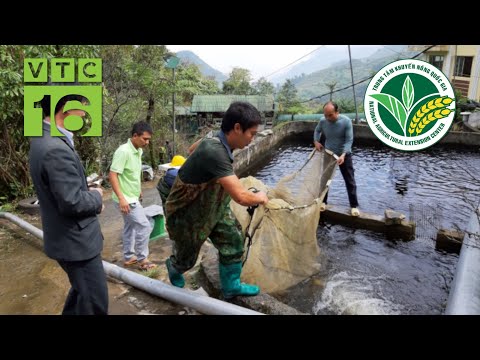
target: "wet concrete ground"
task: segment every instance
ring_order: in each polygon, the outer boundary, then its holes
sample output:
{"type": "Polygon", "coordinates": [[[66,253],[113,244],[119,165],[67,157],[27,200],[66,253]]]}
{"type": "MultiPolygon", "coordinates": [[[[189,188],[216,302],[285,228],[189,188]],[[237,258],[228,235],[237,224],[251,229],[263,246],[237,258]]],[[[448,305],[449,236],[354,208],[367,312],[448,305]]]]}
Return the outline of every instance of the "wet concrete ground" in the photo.
{"type": "MultiPolygon", "coordinates": [[[[67,276],[57,263],[44,254],[41,241],[14,224],[4,219],[0,219],[0,314],[25,314],[52,315],[61,313],[66,296],[70,287],[67,276]]],[[[188,314],[197,314],[193,310],[174,304],[152,295],[147,294],[113,278],[108,278],[109,294],[109,314],[117,315],[163,314],[167,315],[188,314]]],[[[104,190],[105,211],[99,216],[104,237],[104,249],[102,255],[104,260],[122,266],[122,245],[121,234],[123,227],[123,219],[111,200],[111,190],[104,190]]],[[[150,260],[159,265],[159,271],[156,279],[169,283],[164,260],[171,254],[171,242],[167,237],[150,242],[150,260]]],[[[161,203],[158,192],[155,188],[158,178],[153,181],[143,183],[144,206],[161,203]]],[[[196,282],[198,266],[186,273],[187,286],[191,289],[198,288],[196,282]]],[[[39,216],[35,216],[20,213],[16,215],[40,229],[41,221],[39,216]]],[[[141,270],[130,269],[141,273],[141,270]]]]}

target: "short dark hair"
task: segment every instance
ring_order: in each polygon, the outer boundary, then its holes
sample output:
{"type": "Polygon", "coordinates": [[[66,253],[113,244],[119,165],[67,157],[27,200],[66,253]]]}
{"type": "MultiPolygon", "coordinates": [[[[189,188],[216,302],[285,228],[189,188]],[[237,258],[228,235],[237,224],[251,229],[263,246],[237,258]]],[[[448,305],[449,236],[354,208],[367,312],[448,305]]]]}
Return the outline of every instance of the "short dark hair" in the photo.
{"type": "Polygon", "coordinates": [[[239,123],[241,127],[243,132],[244,132],[248,129],[258,125],[261,123],[261,116],[259,112],[251,103],[238,101],[232,103],[227,110],[223,118],[222,122],[221,129],[225,134],[232,130],[235,124],[239,123]]]}
{"type": "Polygon", "coordinates": [[[323,108],[324,110],[326,106],[330,104],[333,105],[335,112],[338,112],[338,104],[332,101],[328,101],[328,102],[324,104],[323,108]]]}
{"type": "Polygon", "coordinates": [[[141,135],[145,132],[147,132],[152,135],[153,133],[153,131],[151,125],[146,122],[142,121],[139,121],[133,125],[132,132],[132,138],[135,134],[140,136],[141,135]]]}
{"type": "MultiPolygon", "coordinates": [[[[64,105],[69,101],[76,101],[83,102],[87,101],[87,98],[81,95],[75,94],[70,94],[72,95],[67,95],[61,98],[57,103],[55,107],[54,114],[55,115],[59,112],[64,105]]],[[[51,105],[50,96],[44,96],[42,100],[41,101],[41,106],[43,111],[44,117],[50,117],[51,115],[51,111],[50,109],[51,105]]]]}

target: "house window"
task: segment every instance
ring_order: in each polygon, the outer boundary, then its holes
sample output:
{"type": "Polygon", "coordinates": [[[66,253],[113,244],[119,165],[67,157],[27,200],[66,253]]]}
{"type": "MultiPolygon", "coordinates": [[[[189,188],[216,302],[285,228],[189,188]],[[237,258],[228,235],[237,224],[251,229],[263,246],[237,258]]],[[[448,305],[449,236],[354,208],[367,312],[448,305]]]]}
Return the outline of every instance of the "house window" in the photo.
{"type": "Polygon", "coordinates": [[[456,60],[455,71],[454,76],[470,77],[473,60],[473,57],[457,56],[456,60]]]}
{"type": "Polygon", "coordinates": [[[431,55],[429,58],[429,63],[433,65],[439,69],[442,70],[443,67],[444,57],[443,55],[431,55]]]}

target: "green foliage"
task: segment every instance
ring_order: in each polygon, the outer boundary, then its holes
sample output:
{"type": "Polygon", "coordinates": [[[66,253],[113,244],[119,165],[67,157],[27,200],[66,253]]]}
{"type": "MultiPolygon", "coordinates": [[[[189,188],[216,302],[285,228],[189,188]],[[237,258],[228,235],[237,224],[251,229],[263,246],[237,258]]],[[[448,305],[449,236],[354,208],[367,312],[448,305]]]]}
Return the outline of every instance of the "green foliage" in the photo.
{"type": "Polygon", "coordinates": [[[284,110],[283,113],[290,114],[295,114],[293,115],[300,114],[308,114],[313,113],[313,111],[304,105],[300,104],[296,104],[298,105],[294,105],[284,110]]]}
{"type": "Polygon", "coordinates": [[[325,84],[327,87],[330,93],[330,101],[334,100],[333,99],[333,92],[335,89],[337,85],[337,81],[333,81],[333,80],[330,82],[326,82],[325,84]]]}
{"type": "Polygon", "coordinates": [[[98,46],[85,46],[45,45],[30,46],[24,45],[0,45],[0,127],[2,135],[0,139],[0,193],[3,197],[10,199],[29,196],[33,191],[28,168],[28,155],[29,145],[28,138],[23,137],[23,67],[25,58],[80,57],[98,57],[98,46]]]}
{"type": "Polygon", "coordinates": [[[281,108],[285,110],[282,110],[282,112],[286,112],[286,110],[287,109],[294,107],[299,106],[299,102],[297,96],[297,90],[295,86],[289,78],[283,85],[278,95],[277,99],[280,103],[281,104],[281,108]]]}
{"type": "Polygon", "coordinates": [[[98,148],[94,137],[87,137],[75,136],[75,149],[79,155],[85,168],[87,176],[94,172],[98,173],[100,171],[100,167],[97,163],[98,153],[98,148]]]}
{"type": "MultiPolygon", "coordinates": [[[[337,101],[336,102],[339,108],[339,111],[342,113],[353,113],[356,111],[354,101],[353,103],[353,99],[342,98],[337,101]]],[[[323,108],[322,106],[321,111],[323,114],[323,108]]],[[[357,110],[360,112],[360,106],[357,110]]]]}
{"type": "MultiPolygon", "coordinates": [[[[320,100],[324,102],[328,101],[330,89],[328,85],[335,83],[335,90],[351,85],[352,83],[349,61],[340,62],[329,67],[304,76],[294,82],[298,90],[298,95],[300,99],[306,99],[325,94],[320,100]]],[[[385,65],[395,60],[396,56],[388,55],[388,56],[363,60],[353,59],[352,62],[355,82],[372,76],[385,65]]],[[[356,99],[358,103],[363,103],[364,94],[370,81],[366,81],[355,86],[356,99]]],[[[342,98],[352,98],[354,93],[351,87],[333,94],[333,100],[337,102],[342,98]]]]}
{"type": "Polygon", "coordinates": [[[130,64],[133,62],[134,46],[128,45],[112,46],[102,46],[100,53],[103,63],[103,75],[104,89],[103,106],[102,137],[95,138],[100,158],[99,174],[106,175],[108,172],[114,152],[118,146],[126,141],[130,135],[132,124],[137,121],[144,115],[143,106],[143,102],[140,96],[138,87],[136,83],[135,75],[131,70],[130,64]]]}
{"type": "Polygon", "coordinates": [[[237,67],[235,67],[230,74],[228,79],[223,82],[223,94],[246,95],[251,95],[255,92],[250,83],[252,79],[251,75],[249,70],[237,67]]]}
{"type": "Polygon", "coordinates": [[[253,84],[254,91],[256,95],[272,95],[275,93],[275,89],[274,85],[263,77],[261,77],[258,81],[253,84]]]}
{"type": "MultiPolygon", "coordinates": [[[[136,92],[136,96],[142,100],[142,105],[140,109],[145,111],[144,119],[139,118],[134,121],[143,120],[151,124],[155,132],[155,114],[156,107],[163,104],[167,104],[168,97],[176,91],[175,87],[177,83],[174,79],[175,69],[170,70],[165,67],[165,58],[168,53],[168,49],[163,45],[158,46],[154,45],[142,45],[134,47],[130,58],[124,63],[127,74],[127,78],[131,86],[131,91],[136,92]]],[[[146,150],[149,154],[150,164],[152,168],[156,168],[154,149],[151,144],[146,150]]]]}
{"type": "Polygon", "coordinates": [[[462,92],[454,88],[454,92],[456,101],[455,106],[456,104],[455,118],[454,123],[459,123],[463,121],[462,119],[462,115],[459,114],[462,112],[461,105],[463,105],[467,104],[467,102],[468,98],[461,93],[462,92]]]}
{"type": "MultiPolygon", "coordinates": [[[[18,197],[25,197],[33,193],[28,167],[29,140],[23,136],[23,58],[34,58],[71,57],[76,58],[101,57],[103,62],[103,82],[102,137],[86,138],[75,137],[76,148],[88,173],[96,172],[102,175],[107,174],[115,150],[130,137],[133,123],[140,120],[146,120],[150,122],[154,132],[150,147],[146,152],[146,159],[154,163],[158,160],[158,149],[167,140],[172,140],[172,94],[176,94],[175,106],[190,105],[194,94],[216,94],[220,91],[215,80],[203,77],[196,64],[180,64],[175,70],[175,82],[172,69],[165,68],[164,56],[170,52],[165,46],[135,46],[131,45],[79,46],[47,45],[49,46],[0,46],[0,128],[2,134],[0,140],[0,193],[5,202],[18,197]]],[[[177,152],[184,154],[191,142],[185,135],[177,133],[175,137],[177,152]]],[[[177,123],[184,120],[177,116],[177,123]]]]}
{"type": "Polygon", "coordinates": [[[154,279],[158,279],[160,275],[160,268],[158,267],[150,269],[141,272],[141,274],[147,277],[154,279]]]}
{"type": "Polygon", "coordinates": [[[187,64],[183,66],[180,66],[177,73],[176,88],[177,93],[181,96],[182,103],[190,105],[194,95],[208,95],[217,94],[219,91],[218,85],[215,80],[204,78],[197,65],[191,64],[187,64]]]}
{"type": "Polygon", "coordinates": [[[2,202],[6,201],[6,197],[0,197],[0,212],[14,212],[16,208],[16,206],[12,203],[4,203],[2,202]]]}

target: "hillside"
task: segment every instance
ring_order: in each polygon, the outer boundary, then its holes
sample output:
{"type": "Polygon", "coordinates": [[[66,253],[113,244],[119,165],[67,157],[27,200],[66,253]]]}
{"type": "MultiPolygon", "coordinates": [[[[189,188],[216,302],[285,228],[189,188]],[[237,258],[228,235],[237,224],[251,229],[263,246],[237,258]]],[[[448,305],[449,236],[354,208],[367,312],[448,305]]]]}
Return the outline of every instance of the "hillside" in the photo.
{"type": "MultiPolygon", "coordinates": [[[[351,85],[351,75],[349,61],[343,60],[325,69],[300,77],[295,78],[293,81],[298,91],[299,97],[304,100],[324,94],[330,91],[326,84],[336,82],[337,84],[334,90],[342,88],[351,85]]],[[[352,63],[355,83],[366,78],[370,77],[387,64],[401,58],[411,57],[413,53],[406,53],[404,57],[397,53],[387,52],[382,49],[371,56],[362,60],[352,59],[352,63]]],[[[362,103],[365,92],[369,82],[369,80],[355,86],[355,91],[357,99],[357,103],[362,103]]],[[[352,88],[347,89],[333,94],[333,100],[343,98],[353,100],[353,95],[352,88]]],[[[325,102],[330,98],[327,94],[318,101],[325,102]]]]}
{"type": "MultiPolygon", "coordinates": [[[[320,48],[311,54],[311,55],[308,59],[297,64],[292,67],[285,73],[274,76],[270,79],[274,84],[283,83],[286,79],[290,79],[303,74],[307,75],[317,71],[323,70],[340,61],[348,59],[348,46],[334,46],[328,45],[320,48]]],[[[389,52],[381,57],[392,54],[392,51],[391,51],[379,46],[352,45],[351,47],[352,59],[363,59],[384,52],[389,52]]],[[[388,47],[393,49],[391,50],[399,51],[399,48],[403,48],[403,45],[393,45],[388,47]]]]}
{"type": "Polygon", "coordinates": [[[199,68],[202,74],[207,77],[213,77],[221,87],[222,83],[228,78],[224,74],[210,66],[194,53],[190,51],[178,51],[177,55],[183,63],[191,63],[196,64],[199,68]]]}

